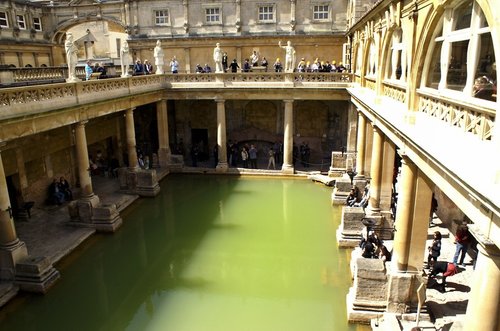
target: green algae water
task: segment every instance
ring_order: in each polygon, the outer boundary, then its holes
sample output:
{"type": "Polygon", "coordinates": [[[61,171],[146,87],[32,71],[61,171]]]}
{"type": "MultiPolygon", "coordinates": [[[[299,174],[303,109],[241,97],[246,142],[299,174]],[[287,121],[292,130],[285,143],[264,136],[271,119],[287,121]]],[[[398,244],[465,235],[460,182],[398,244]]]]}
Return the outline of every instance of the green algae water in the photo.
{"type": "Polygon", "coordinates": [[[258,178],[247,179],[227,176],[179,175],[167,177],[161,184],[161,194],[155,198],[142,199],[129,208],[123,216],[124,225],[113,235],[95,235],[82,247],[56,267],[63,274],[58,283],[44,296],[23,294],[0,311],[0,331],[59,330],[111,331],[118,330],[162,331],[293,331],[320,330],[337,331],[362,329],[346,322],[345,296],[351,283],[348,261],[349,250],[338,250],[335,233],[340,221],[340,208],[330,206],[331,188],[305,180],[258,178]]]}

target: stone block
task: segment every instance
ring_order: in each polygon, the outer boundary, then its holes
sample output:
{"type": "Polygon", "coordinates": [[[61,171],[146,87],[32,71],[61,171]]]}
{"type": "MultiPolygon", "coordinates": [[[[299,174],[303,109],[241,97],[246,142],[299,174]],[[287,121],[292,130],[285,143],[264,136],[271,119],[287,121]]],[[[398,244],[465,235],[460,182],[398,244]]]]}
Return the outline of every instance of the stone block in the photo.
{"type": "Polygon", "coordinates": [[[153,197],[159,194],[160,189],[159,184],[157,179],[156,170],[141,170],[137,171],[137,180],[136,193],[141,196],[153,197]]]}
{"type": "Polygon", "coordinates": [[[93,224],[98,232],[114,232],[121,226],[123,222],[117,210],[116,205],[112,204],[108,205],[101,205],[95,208],[92,219],[93,224]]]}
{"type": "Polygon", "coordinates": [[[47,257],[29,257],[20,261],[16,265],[15,284],[19,286],[21,290],[38,293],[46,293],[51,286],[60,278],[60,274],[52,265],[47,257]]]}
{"type": "Polygon", "coordinates": [[[335,204],[345,204],[347,196],[348,196],[352,187],[351,181],[349,176],[345,173],[344,173],[341,178],[340,178],[336,180],[335,185],[332,196],[332,203],[335,204]]]}
{"type": "Polygon", "coordinates": [[[388,292],[388,302],[387,311],[389,312],[402,314],[408,312],[411,306],[417,306],[418,302],[417,290],[421,283],[425,282],[422,276],[418,274],[392,272],[389,277],[388,292]]]}
{"type": "Polygon", "coordinates": [[[361,234],[364,227],[361,221],[365,215],[364,211],[362,207],[343,207],[342,214],[341,223],[337,232],[337,240],[339,247],[356,247],[361,239],[361,234]]]}

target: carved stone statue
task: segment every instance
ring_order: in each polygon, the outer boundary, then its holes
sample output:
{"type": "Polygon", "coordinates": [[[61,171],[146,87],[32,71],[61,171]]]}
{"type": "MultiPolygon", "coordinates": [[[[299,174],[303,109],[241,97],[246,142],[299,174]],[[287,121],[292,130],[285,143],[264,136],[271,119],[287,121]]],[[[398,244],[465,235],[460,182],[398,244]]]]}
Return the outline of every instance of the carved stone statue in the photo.
{"type": "Polygon", "coordinates": [[[122,71],[121,77],[127,77],[131,76],[129,73],[129,65],[130,61],[129,54],[129,49],[128,42],[124,39],[120,52],[121,73],[122,71]]]}
{"type": "Polygon", "coordinates": [[[223,58],[223,52],[221,48],[219,43],[216,43],[216,47],[214,49],[213,53],[213,57],[215,64],[215,73],[223,73],[224,71],[222,60],[223,58]]]}
{"type": "Polygon", "coordinates": [[[285,72],[293,72],[295,65],[295,56],[296,52],[293,46],[291,46],[291,41],[287,41],[287,46],[283,46],[281,45],[281,41],[279,41],[279,47],[285,49],[286,54],[285,59],[285,72]]]}
{"type": "Polygon", "coordinates": [[[80,79],[76,77],[76,73],[75,70],[78,59],[77,54],[78,56],[78,49],[73,40],[73,35],[69,31],[66,35],[65,48],[67,60],[68,70],[68,78],[65,80],[68,82],[75,82],[80,81],[80,79]]]}
{"type": "Polygon", "coordinates": [[[164,73],[163,69],[164,61],[164,52],[162,48],[161,47],[161,41],[159,40],[158,39],[156,45],[154,49],[154,54],[156,70],[155,74],[162,74],[164,73]]]}

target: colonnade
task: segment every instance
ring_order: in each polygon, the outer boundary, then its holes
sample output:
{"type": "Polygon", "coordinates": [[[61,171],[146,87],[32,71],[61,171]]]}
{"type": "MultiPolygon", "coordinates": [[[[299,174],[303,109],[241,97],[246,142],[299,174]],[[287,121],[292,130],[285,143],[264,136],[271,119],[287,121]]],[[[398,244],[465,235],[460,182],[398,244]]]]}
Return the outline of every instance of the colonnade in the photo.
{"type": "MultiPolygon", "coordinates": [[[[394,313],[402,312],[400,308],[416,303],[416,288],[426,279],[421,276],[425,254],[431,204],[434,185],[426,175],[404,152],[399,152],[402,160],[398,185],[397,213],[394,223],[394,239],[393,252],[388,280],[387,312],[394,313]]],[[[356,167],[357,173],[353,182],[365,184],[368,177],[370,181],[370,196],[366,214],[375,218],[385,213],[388,205],[383,201],[390,196],[388,192],[392,191],[392,175],[395,153],[395,145],[384,134],[375,122],[371,122],[360,110],[358,116],[357,149],[356,167]],[[372,139],[366,139],[371,133],[372,139]]],[[[500,252],[493,242],[478,238],[478,254],[471,286],[470,298],[467,308],[464,330],[500,330],[499,314],[500,310],[500,300],[498,296],[500,289],[500,252]]]]}

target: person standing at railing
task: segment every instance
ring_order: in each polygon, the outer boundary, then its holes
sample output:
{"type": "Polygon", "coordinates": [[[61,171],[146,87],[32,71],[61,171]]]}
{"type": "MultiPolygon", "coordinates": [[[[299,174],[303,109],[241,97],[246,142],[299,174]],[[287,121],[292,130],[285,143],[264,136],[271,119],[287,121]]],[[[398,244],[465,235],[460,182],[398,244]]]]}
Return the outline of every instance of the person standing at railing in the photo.
{"type": "Polygon", "coordinates": [[[85,71],[86,79],[87,81],[91,79],[90,78],[93,72],[91,64],[92,63],[88,60],[86,63],[85,67],[85,71]]]}
{"type": "Polygon", "coordinates": [[[179,63],[178,62],[175,55],[174,57],[173,55],[173,57],[170,63],[171,71],[172,74],[177,74],[178,72],[179,63]]]}
{"type": "Polygon", "coordinates": [[[230,65],[231,71],[232,73],[236,73],[239,68],[240,68],[238,64],[236,59],[233,59],[232,63],[230,65]]]}
{"type": "Polygon", "coordinates": [[[69,82],[75,82],[81,80],[76,77],[76,73],[75,70],[78,59],[77,55],[78,53],[78,49],[73,40],[73,35],[69,31],[66,35],[65,49],[66,53],[68,69],[68,77],[66,81],[69,82]]]}
{"type": "Polygon", "coordinates": [[[282,72],[283,68],[282,64],[280,60],[280,58],[277,58],[273,66],[276,73],[277,72],[282,72]]]}
{"type": "Polygon", "coordinates": [[[144,62],[144,73],[147,74],[152,74],[153,72],[153,68],[150,62],[146,59],[144,62]]]}

